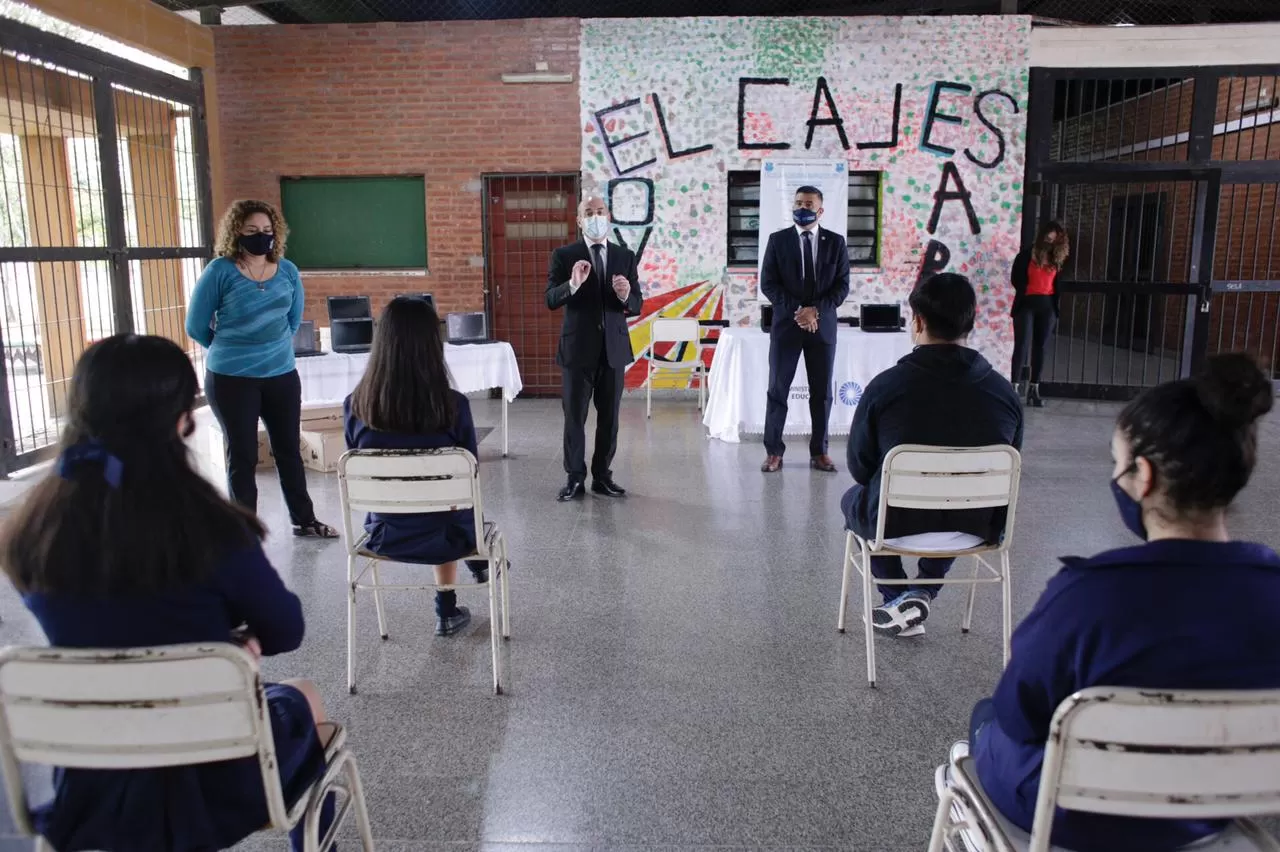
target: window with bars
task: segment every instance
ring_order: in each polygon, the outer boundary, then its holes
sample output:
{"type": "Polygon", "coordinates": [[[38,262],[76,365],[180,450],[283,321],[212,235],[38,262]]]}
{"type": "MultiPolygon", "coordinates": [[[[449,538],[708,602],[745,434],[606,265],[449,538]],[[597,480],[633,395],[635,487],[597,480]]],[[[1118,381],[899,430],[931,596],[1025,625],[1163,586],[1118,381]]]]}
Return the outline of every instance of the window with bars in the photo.
{"type": "MultiPolygon", "coordinates": [[[[728,176],[727,254],[729,267],[755,267],[759,258],[760,176],[758,171],[729,171],[728,176]]],[[[880,172],[851,172],[849,176],[847,239],[851,267],[874,267],[879,265],[880,203],[880,172]]]]}

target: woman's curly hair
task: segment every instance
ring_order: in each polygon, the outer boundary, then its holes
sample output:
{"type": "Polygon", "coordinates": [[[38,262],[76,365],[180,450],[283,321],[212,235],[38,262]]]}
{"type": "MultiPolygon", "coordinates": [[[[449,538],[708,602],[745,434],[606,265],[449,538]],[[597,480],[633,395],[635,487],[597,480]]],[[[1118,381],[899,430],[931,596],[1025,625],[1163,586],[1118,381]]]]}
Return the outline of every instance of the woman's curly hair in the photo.
{"type": "Polygon", "coordinates": [[[263,201],[242,199],[232,203],[223,215],[219,223],[215,249],[217,255],[235,260],[241,258],[242,252],[237,241],[245,221],[255,213],[264,213],[271,221],[275,239],[274,247],[267,257],[269,262],[278,262],[284,255],[288,231],[288,227],[282,216],[272,204],[263,201]]]}

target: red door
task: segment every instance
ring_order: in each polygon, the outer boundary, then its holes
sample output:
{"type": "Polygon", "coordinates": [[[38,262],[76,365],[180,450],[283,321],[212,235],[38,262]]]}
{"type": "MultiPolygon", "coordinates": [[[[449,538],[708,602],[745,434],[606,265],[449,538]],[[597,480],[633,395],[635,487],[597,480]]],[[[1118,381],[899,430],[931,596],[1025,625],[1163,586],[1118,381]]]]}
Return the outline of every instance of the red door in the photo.
{"type": "Polygon", "coordinates": [[[491,301],[495,338],[509,342],[516,353],[526,396],[561,396],[561,375],[555,360],[563,313],[550,311],[544,302],[551,251],[576,239],[577,175],[564,175],[493,175],[484,177],[486,204],[486,282],[491,301]]]}

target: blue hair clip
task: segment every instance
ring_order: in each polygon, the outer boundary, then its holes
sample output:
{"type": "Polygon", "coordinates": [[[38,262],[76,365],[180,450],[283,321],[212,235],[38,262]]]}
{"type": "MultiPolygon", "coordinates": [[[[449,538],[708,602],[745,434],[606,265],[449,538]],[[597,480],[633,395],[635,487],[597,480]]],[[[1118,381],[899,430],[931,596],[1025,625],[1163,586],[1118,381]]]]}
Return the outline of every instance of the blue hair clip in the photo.
{"type": "Polygon", "coordinates": [[[60,477],[68,480],[72,479],[74,470],[83,463],[101,464],[103,468],[103,477],[111,488],[119,488],[122,482],[123,464],[119,458],[112,454],[98,441],[91,440],[76,444],[64,450],[58,459],[57,472],[60,477]]]}

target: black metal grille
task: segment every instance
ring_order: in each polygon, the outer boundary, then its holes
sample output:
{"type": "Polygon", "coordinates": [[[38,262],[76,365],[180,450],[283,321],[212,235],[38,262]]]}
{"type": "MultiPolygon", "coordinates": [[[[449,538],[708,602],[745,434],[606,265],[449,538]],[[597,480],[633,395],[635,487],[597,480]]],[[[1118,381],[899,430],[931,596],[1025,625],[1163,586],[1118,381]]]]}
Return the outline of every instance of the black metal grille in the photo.
{"type": "Polygon", "coordinates": [[[0,399],[0,475],[37,458],[56,442],[66,412],[66,396],[74,364],[88,343],[122,330],[169,336],[199,360],[203,353],[184,336],[185,305],[205,259],[210,255],[207,163],[199,73],[188,81],[140,67],[60,37],[5,20],[0,23],[0,257],[0,380],[7,391],[0,399]]]}
{"type": "MultiPolygon", "coordinates": [[[[219,5],[249,6],[280,23],[318,23],[557,17],[660,17],[689,15],[693,10],[682,0],[514,0],[404,0],[277,0],[259,3],[223,3],[219,5]]],[[[1138,24],[1145,25],[1263,21],[1280,19],[1280,10],[1274,0],[1017,0],[1017,12],[1047,19],[1086,24],[1138,24]]],[[[787,0],[704,0],[696,5],[696,14],[775,16],[816,15],[984,14],[1007,11],[998,0],[787,0]]],[[[216,5],[207,0],[156,0],[173,10],[198,10],[216,5]]]]}

